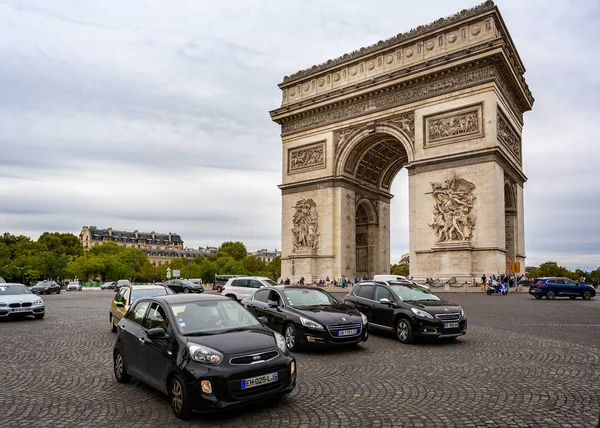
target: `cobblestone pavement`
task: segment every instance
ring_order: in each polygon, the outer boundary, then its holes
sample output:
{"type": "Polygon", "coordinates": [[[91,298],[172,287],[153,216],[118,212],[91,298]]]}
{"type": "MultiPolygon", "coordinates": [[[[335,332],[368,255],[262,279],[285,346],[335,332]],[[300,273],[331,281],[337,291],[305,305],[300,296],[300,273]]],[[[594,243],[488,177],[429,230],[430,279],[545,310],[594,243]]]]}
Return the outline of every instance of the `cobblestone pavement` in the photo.
{"type": "Polygon", "coordinates": [[[114,293],[110,291],[90,291],[46,296],[47,314],[45,320],[0,321],[0,426],[5,427],[222,427],[512,427],[594,427],[600,411],[600,297],[588,302],[577,300],[537,301],[527,295],[487,296],[480,294],[452,294],[444,297],[463,305],[469,315],[469,333],[454,343],[426,343],[404,346],[386,334],[373,334],[367,343],[354,350],[297,352],[299,378],[296,390],[286,397],[263,406],[211,416],[199,416],[188,422],[179,421],[172,414],[167,398],[138,382],[125,385],[117,384],[112,373],[111,352],[115,335],[109,331],[108,306],[114,293]]]}

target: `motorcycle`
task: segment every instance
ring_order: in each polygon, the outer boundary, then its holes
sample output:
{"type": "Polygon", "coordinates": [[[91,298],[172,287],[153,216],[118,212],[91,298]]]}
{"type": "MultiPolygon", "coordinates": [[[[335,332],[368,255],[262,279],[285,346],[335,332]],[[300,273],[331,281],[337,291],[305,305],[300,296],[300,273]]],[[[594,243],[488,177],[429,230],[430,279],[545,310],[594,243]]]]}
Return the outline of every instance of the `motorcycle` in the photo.
{"type": "Polygon", "coordinates": [[[500,293],[503,295],[507,295],[508,293],[508,288],[506,284],[497,282],[493,282],[495,283],[486,285],[486,293],[487,295],[491,295],[496,293],[500,293]]]}

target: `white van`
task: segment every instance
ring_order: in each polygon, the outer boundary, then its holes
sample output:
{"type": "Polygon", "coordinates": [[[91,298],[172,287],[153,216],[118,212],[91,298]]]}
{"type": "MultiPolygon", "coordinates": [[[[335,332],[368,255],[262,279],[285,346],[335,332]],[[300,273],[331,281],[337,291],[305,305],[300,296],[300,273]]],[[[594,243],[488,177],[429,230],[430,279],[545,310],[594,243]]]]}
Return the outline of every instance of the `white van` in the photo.
{"type": "Polygon", "coordinates": [[[392,275],[390,274],[386,275],[382,274],[380,275],[374,275],[373,280],[376,281],[390,282],[391,281],[405,281],[423,288],[429,289],[429,286],[425,284],[420,284],[403,276],[399,275],[392,275]]]}

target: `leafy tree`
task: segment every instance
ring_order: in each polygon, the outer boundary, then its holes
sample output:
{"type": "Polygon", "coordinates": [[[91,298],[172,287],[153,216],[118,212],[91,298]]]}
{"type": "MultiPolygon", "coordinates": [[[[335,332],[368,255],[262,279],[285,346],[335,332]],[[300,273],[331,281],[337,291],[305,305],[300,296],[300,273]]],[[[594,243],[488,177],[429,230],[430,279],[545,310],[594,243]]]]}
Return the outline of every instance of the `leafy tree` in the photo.
{"type": "Polygon", "coordinates": [[[566,268],[562,266],[559,266],[557,262],[551,261],[543,263],[536,269],[530,272],[528,276],[532,278],[549,277],[568,277],[573,274],[566,268]]]}
{"type": "Polygon", "coordinates": [[[281,278],[281,258],[280,256],[276,256],[276,257],[272,259],[272,261],[267,264],[266,268],[269,273],[268,275],[272,280],[277,281],[281,278]]]}
{"type": "Polygon", "coordinates": [[[217,251],[223,252],[228,254],[236,260],[239,261],[243,260],[248,254],[247,250],[244,244],[238,241],[234,242],[229,241],[222,244],[217,251]]]}
{"type": "Polygon", "coordinates": [[[409,265],[407,264],[393,264],[391,267],[390,272],[392,275],[396,275],[408,277],[409,275],[409,265]]]}

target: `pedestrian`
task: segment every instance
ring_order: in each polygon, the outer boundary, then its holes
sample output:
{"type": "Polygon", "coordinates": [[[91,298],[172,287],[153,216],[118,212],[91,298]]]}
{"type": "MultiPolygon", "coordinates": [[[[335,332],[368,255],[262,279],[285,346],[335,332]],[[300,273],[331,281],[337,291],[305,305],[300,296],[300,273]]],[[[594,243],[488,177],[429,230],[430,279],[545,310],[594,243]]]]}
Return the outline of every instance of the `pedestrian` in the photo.
{"type": "Polygon", "coordinates": [[[482,291],[485,291],[485,288],[487,280],[485,273],[484,272],[481,278],[482,282],[482,291]]]}

